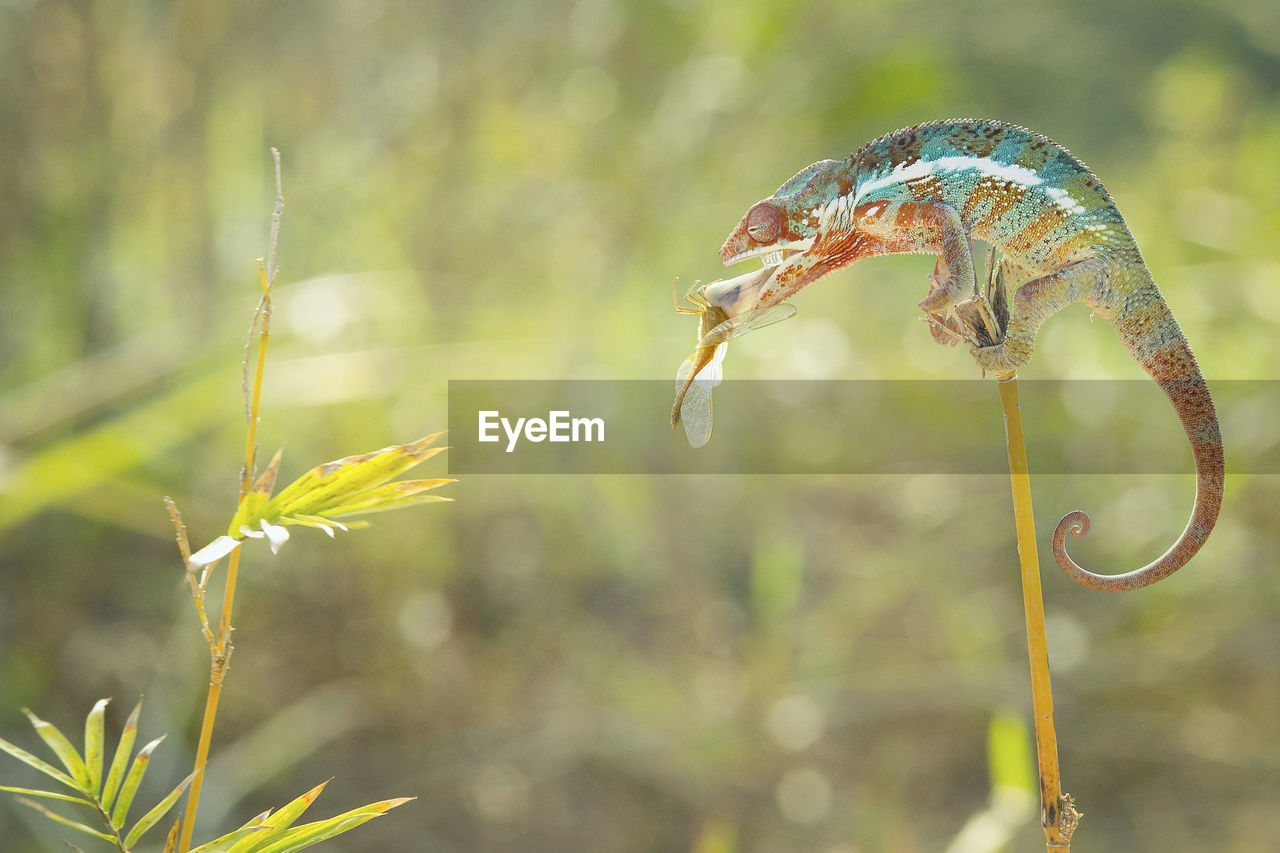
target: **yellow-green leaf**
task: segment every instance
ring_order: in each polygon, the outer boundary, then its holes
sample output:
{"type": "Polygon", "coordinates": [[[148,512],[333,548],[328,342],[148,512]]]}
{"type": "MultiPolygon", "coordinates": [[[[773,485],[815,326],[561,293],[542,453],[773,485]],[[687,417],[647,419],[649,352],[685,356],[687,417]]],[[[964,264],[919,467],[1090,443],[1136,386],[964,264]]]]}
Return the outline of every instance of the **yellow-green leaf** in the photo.
{"type": "Polygon", "coordinates": [[[279,519],[282,524],[311,527],[322,531],[331,538],[335,537],[334,528],[346,531],[350,528],[347,524],[331,519],[308,515],[299,516],[283,516],[279,519]]]}
{"type": "Polygon", "coordinates": [[[81,787],[68,775],[23,749],[5,740],[0,737],[0,749],[17,759],[74,790],[81,791],[81,787]]]}
{"type": "Polygon", "coordinates": [[[259,850],[279,837],[294,823],[317,798],[328,784],[328,779],[281,808],[270,816],[271,827],[239,842],[230,848],[229,853],[250,853],[259,850]]]}
{"type": "Polygon", "coordinates": [[[414,798],[409,797],[377,802],[328,819],[299,826],[287,831],[284,836],[272,843],[255,851],[255,853],[293,853],[354,828],[414,798]]]}
{"type": "Polygon", "coordinates": [[[35,810],[53,821],[103,839],[114,842],[114,837],[90,827],[84,824],[70,819],[51,811],[39,803],[25,798],[19,797],[17,801],[35,810]]]}
{"type": "Polygon", "coordinates": [[[23,710],[37,733],[54,752],[75,781],[80,789],[88,793],[92,793],[89,789],[89,774],[84,761],[66,736],[52,724],[37,717],[28,708],[23,710]]]}
{"type": "Polygon", "coordinates": [[[86,717],[85,732],[85,762],[89,777],[90,793],[97,796],[102,779],[104,760],[105,720],[105,709],[111,699],[100,699],[94,706],[86,717]]]}
{"type": "Polygon", "coordinates": [[[137,726],[142,703],[140,698],[126,721],[102,790],[101,800],[104,810],[110,810],[115,797],[123,780],[137,735],[137,726]]]}
{"type": "Polygon", "coordinates": [[[0,791],[26,795],[60,800],[79,803],[86,805],[92,806],[93,804],[90,800],[80,797],[60,793],[28,788],[7,786],[0,785],[0,791]]]}
{"type": "Polygon", "coordinates": [[[164,739],[164,734],[144,746],[135,758],[125,779],[112,814],[112,826],[117,830],[122,828],[127,817],[128,811],[148,766],[151,754],[164,739]]]}
{"type": "Polygon", "coordinates": [[[316,511],[326,516],[332,517],[382,511],[419,503],[450,501],[451,498],[437,496],[418,496],[422,492],[457,481],[447,478],[428,480],[411,480],[388,483],[358,492],[345,499],[336,501],[316,511]]]}
{"type": "Polygon", "coordinates": [[[191,783],[199,771],[198,768],[189,775],[154,807],[141,818],[128,833],[125,839],[125,848],[131,848],[150,829],[161,820],[191,783]]]}
{"type": "Polygon", "coordinates": [[[248,837],[268,830],[273,827],[266,822],[271,814],[269,810],[263,812],[256,816],[243,826],[232,832],[192,849],[189,853],[227,853],[237,849],[236,845],[248,837]]]}
{"type": "Polygon", "coordinates": [[[381,484],[447,448],[428,448],[442,433],[436,433],[411,444],[387,447],[375,452],[340,459],[316,467],[282,490],[270,503],[263,513],[268,517],[316,514],[318,509],[346,496],[381,484]]]}

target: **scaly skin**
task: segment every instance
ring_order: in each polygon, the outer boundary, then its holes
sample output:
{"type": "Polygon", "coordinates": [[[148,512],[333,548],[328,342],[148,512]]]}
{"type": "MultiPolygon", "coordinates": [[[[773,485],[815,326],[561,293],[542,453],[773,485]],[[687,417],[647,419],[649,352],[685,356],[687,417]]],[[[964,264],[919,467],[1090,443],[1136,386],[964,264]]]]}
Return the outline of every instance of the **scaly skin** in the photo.
{"type": "Polygon", "coordinates": [[[1078,566],[1065,551],[1066,533],[1082,537],[1090,528],[1087,514],[1075,510],[1062,519],[1052,537],[1055,560],[1072,579],[1091,588],[1116,591],[1144,587],[1177,571],[1200,549],[1215,524],[1221,505],[1224,476],[1222,441],[1210,394],[1187,341],[1158,290],[1134,240],[1109,194],[1088,168],[1055,142],[1026,129],[990,120],[949,120],[918,125],[885,135],[841,161],[824,160],[805,169],[748,211],[720,250],[726,265],[784,249],[787,256],[762,286],[754,306],[757,311],[780,302],[819,277],[868,256],[921,252],[938,256],[928,295],[920,302],[939,341],[957,326],[955,309],[977,292],[969,240],[974,237],[994,245],[1008,262],[1031,277],[1013,294],[1006,337],[998,345],[972,348],[981,368],[1003,374],[1029,362],[1036,333],[1043,321],[1071,303],[1084,302],[1112,325],[1127,349],[1170,398],[1189,439],[1195,461],[1196,497],[1189,523],[1171,549],[1145,567],[1119,575],[1097,575],[1078,566]]]}

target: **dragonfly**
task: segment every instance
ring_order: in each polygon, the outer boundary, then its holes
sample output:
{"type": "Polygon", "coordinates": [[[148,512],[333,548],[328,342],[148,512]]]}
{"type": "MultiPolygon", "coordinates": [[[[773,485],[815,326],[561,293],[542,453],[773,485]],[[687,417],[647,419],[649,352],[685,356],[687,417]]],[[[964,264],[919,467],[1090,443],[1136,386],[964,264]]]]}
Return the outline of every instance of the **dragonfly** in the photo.
{"type": "MultiPolygon", "coordinates": [[[[676,375],[676,396],[670,417],[673,430],[682,422],[691,447],[698,448],[708,444],[712,431],[712,391],[723,379],[723,361],[730,341],[747,333],[788,319],[796,313],[795,307],[785,302],[731,316],[724,308],[708,300],[708,289],[715,287],[720,292],[728,282],[715,282],[701,286],[696,281],[685,296],[685,306],[676,301],[674,282],[672,292],[673,304],[677,313],[700,315],[698,341],[693,354],[682,363],[676,375]]],[[[766,267],[761,273],[753,273],[740,278],[760,279],[753,286],[758,287],[772,270],[766,267]]]]}

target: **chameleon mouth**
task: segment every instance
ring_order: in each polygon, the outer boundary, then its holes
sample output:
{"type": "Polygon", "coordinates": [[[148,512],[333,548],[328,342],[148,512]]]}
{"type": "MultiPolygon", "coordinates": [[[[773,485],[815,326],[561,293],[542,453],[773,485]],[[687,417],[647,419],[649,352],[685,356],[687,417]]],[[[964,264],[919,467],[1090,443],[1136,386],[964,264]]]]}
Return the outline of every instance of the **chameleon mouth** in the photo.
{"type": "Polygon", "coordinates": [[[760,258],[766,266],[776,266],[791,255],[802,253],[813,246],[813,238],[803,240],[787,241],[782,241],[744,251],[730,256],[723,261],[726,266],[731,266],[753,258],[760,258]]]}
{"type": "Polygon", "coordinates": [[[730,258],[724,263],[731,265],[755,258],[760,258],[763,264],[760,268],[728,280],[713,283],[705,288],[703,296],[709,304],[721,308],[729,319],[758,308],[759,295],[773,279],[776,272],[787,258],[801,253],[812,245],[812,239],[771,245],[752,250],[730,258]]]}

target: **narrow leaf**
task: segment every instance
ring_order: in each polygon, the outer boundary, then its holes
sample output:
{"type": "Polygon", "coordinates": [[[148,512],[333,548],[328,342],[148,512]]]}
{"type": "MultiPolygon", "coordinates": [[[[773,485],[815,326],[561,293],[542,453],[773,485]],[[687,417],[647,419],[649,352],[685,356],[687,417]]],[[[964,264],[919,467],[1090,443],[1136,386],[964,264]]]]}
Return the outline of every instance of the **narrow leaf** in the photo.
{"type": "Polygon", "coordinates": [[[91,801],[81,797],[54,792],[27,788],[6,786],[0,785],[0,791],[15,793],[79,803],[91,806],[94,804],[91,801]]]}
{"type": "Polygon", "coordinates": [[[341,514],[343,517],[366,514],[404,508],[422,504],[445,502],[453,502],[454,498],[434,495],[414,495],[406,497],[380,501],[378,505],[352,510],[343,510],[341,514]]]}
{"type": "Polygon", "coordinates": [[[328,819],[298,826],[288,831],[277,841],[259,849],[254,853],[293,853],[354,828],[414,798],[410,797],[377,802],[328,819]]]}
{"type": "Polygon", "coordinates": [[[164,739],[163,735],[144,745],[135,758],[125,779],[113,811],[111,823],[114,828],[118,830],[122,828],[127,817],[128,811],[148,766],[151,754],[164,739]]]}
{"type": "Polygon", "coordinates": [[[411,480],[388,483],[353,494],[322,508],[318,511],[327,516],[338,516],[386,510],[414,503],[446,501],[451,499],[436,496],[415,500],[411,499],[421,493],[457,481],[452,479],[445,478],[429,480],[411,480]]]}
{"type": "Polygon", "coordinates": [[[327,780],[281,808],[270,816],[271,828],[244,840],[232,847],[228,853],[251,853],[260,849],[280,837],[306,810],[319,796],[330,780],[327,780]]]}
{"type": "Polygon", "coordinates": [[[82,823],[75,821],[53,812],[37,802],[20,797],[17,801],[37,811],[53,821],[114,843],[115,837],[94,829],[82,823]]]}
{"type": "Polygon", "coordinates": [[[335,537],[334,528],[345,530],[349,529],[340,522],[309,515],[302,516],[282,516],[279,520],[281,524],[297,525],[311,527],[320,530],[332,539],[335,537]]]}
{"type": "Polygon", "coordinates": [[[75,790],[80,791],[80,786],[68,775],[23,749],[5,740],[0,737],[0,749],[17,759],[61,783],[75,790]]]}
{"type": "Polygon", "coordinates": [[[75,781],[81,790],[92,793],[89,789],[89,775],[84,761],[67,737],[52,724],[37,717],[28,709],[23,709],[37,733],[54,752],[75,781]]]}
{"type": "Polygon", "coordinates": [[[140,819],[128,833],[125,839],[125,847],[130,848],[149,830],[164,817],[191,783],[199,771],[195,770],[140,819]]]}
{"type": "Polygon", "coordinates": [[[232,832],[192,849],[189,853],[228,853],[239,849],[236,845],[251,836],[270,830],[272,826],[265,823],[271,814],[269,810],[256,816],[243,826],[232,832]]]}
{"type": "Polygon", "coordinates": [[[289,831],[272,845],[260,849],[259,853],[292,853],[318,844],[330,838],[357,827],[382,813],[370,812],[359,815],[343,818],[337,817],[300,826],[289,831]]]}
{"type": "Polygon", "coordinates": [[[180,830],[181,822],[180,816],[175,822],[167,837],[162,853],[176,853],[180,830]]]}
{"type": "Polygon", "coordinates": [[[89,777],[90,793],[97,797],[102,779],[104,759],[105,723],[105,710],[110,698],[98,700],[86,718],[85,731],[85,762],[89,777]]]}
{"type": "Polygon", "coordinates": [[[125,774],[136,738],[138,721],[142,704],[140,698],[126,721],[102,790],[101,801],[104,810],[109,811],[125,774]]]}
{"type": "MultiPolygon", "coordinates": [[[[395,496],[412,494],[457,481],[447,478],[430,480],[411,480],[374,483],[362,488],[344,492],[311,506],[309,511],[325,516],[336,514],[334,509],[365,497],[385,493],[395,496]]],[[[442,451],[446,448],[438,448],[442,451]]]]}
{"type": "Polygon", "coordinates": [[[392,446],[370,453],[339,459],[316,467],[282,490],[271,502],[264,514],[271,518],[281,515],[316,514],[316,507],[322,507],[347,494],[384,483],[411,467],[441,452],[447,448],[427,448],[441,433],[435,433],[408,445],[392,446]]]}

